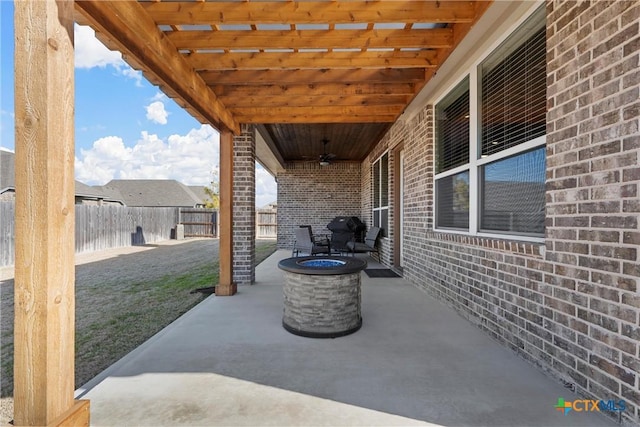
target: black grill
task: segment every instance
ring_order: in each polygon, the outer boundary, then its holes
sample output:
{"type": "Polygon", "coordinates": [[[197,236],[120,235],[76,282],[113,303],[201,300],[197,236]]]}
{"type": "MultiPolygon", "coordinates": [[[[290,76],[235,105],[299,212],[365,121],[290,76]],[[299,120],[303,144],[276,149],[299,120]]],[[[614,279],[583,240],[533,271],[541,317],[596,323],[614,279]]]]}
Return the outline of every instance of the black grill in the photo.
{"type": "Polygon", "coordinates": [[[363,238],[363,234],[366,229],[366,227],[364,223],[360,221],[358,217],[350,216],[337,216],[326,227],[332,232],[331,243],[331,249],[337,251],[347,251],[346,243],[350,241],[356,241],[361,242],[363,238]]]}

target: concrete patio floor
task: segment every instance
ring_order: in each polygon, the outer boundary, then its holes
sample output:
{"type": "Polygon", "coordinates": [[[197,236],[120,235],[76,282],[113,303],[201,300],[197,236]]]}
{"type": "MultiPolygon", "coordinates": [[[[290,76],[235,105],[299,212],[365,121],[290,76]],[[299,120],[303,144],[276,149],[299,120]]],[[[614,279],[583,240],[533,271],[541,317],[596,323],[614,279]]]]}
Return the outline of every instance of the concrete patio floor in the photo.
{"type": "Polygon", "coordinates": [[[363,273],[362,306],[363,326],[356,334],[334,339],[312,339],[292,335],[282,328],[282,274],[276,263],[291,254],[287,251],[278,251],[256,268],[256,286],[242,286],[234,297],[210,297],[77,391],[78,397],[91,399],[91,425],[277,425],[281,426],[330,425],[557,426],[610,426],[617,425],[600,414],[573,411],[566,415],[553,408],[559,397],[571,400],[580,398],[491,339],[450,309],[401,279],[370,279],[363,273]]]}

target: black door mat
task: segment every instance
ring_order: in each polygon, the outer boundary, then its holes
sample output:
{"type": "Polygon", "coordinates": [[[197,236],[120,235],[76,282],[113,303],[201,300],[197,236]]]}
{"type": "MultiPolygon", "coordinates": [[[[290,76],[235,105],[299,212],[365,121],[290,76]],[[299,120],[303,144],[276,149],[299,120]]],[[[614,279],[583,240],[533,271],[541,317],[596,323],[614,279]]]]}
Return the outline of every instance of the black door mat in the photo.
{"type": "Polygon", "coordinates": [[[400,277],[398,274],[393,271],[389,269],[365,269],[364,271],[367,275],[368,277],[373,278],[394,278],[400,277]]]}

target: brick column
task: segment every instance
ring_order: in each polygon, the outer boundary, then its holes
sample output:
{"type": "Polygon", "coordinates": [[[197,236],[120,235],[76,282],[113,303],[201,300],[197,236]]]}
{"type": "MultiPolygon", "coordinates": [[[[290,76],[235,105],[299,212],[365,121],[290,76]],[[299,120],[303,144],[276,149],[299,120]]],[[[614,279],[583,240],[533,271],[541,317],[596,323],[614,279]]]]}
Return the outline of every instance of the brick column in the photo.
{"type": "Polygon", "coordinates": [[[252,284],[255,280],[255,209],[255,132],[252,125],[242,125],[241,135],[233,137],[234,162],[233,181],[234,196],[233,217],[233,281],[240,285],[252,284]]]}

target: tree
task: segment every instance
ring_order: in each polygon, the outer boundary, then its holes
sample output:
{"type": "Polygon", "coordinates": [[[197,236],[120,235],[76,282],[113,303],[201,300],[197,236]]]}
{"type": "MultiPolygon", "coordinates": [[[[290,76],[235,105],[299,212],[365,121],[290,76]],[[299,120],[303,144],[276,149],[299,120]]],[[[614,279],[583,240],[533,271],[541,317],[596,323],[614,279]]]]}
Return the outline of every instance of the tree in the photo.
{"type": "Polygon", "coordinates": [[[219,203],[220,205],[219,196],[219,172],[217,167],[214,167],[214,169],[211,173],[211,178],[210,185],[204,187],[204,191],[208,197],[204,201],[206,209],[207,208],[219,209],[219,203]]]}

